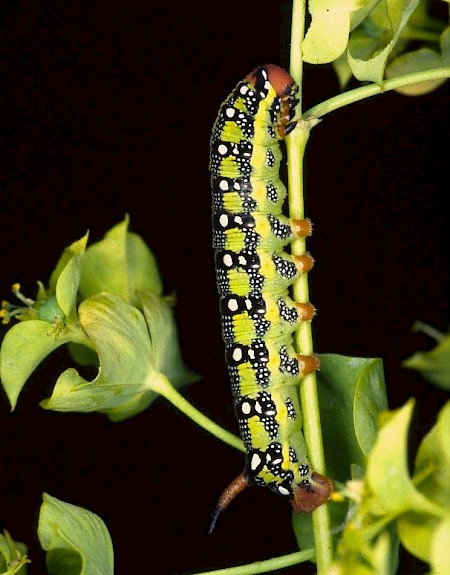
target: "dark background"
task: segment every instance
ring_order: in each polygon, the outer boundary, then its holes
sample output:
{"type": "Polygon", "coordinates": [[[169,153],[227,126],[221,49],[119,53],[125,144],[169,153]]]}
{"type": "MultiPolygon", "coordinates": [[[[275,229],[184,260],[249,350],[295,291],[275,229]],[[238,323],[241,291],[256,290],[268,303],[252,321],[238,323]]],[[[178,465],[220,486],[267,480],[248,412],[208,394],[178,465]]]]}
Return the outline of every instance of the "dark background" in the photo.
{"type": "MultiPolygon", "coordinates": [[[[229,2],[211,5],[195,0],[188,2],[152,3],[94,2],[59,3],[3,2],[4,77],[3,81],[0,222],[2,252],[0,297],[11,299],[10,283],[20,281],[27,296],[33,294],[37,278],[46,281],[63,248],[90,230],[95,241],[129,212],[132,229],[143,236],[158,258],[168,294],[176,289],[179,332],[186,364],[204,377],[185,394],[195,405],[229,429],[235,430],[219,328],[211,244],[208,148],[211,127],[221,102],[241,77],[260,63],[273,62],[288,66],[290,4],[273,3],[270,12],[257,2],[229,2]]],[[[399,366],[401,361],[415,350],[432,346],[426,338],[409,331],[417,318],[446,331],[448,321],[448,138],[450,90],[448,84],[429,96],[413,99],[389,93],[332,113],[313,131],[307,155],[307,211],[316,228],[308,247],[318,262],[311,276],[311,299],[320,311],[314,323],[317,351],[384,358],[390,405],[396,408],[412,395],[418,398],[415,438],[422,437],[447,397],[399,366]]],[[[130,421],[113,425],[102,415],[56,414],[38,408],[38,401],[49,395],[66,353],[60,349],[27,384],[12,415],[4,395],[0,401],[1,522],[15,538],[27,542],[33,562],[31,573],[45,573],[36,535],[37,516],[43,491],[98,513],[107,524],[115,546],[116,572],[191,573],[249,562],[295,551],[288,506],[265,489],[250,489],[233,503],[213,536],[205,535],[209,516],[222,489],[242,468],[243,456],[211,437],[162,400],[130,421]]],[[[305,108],[339,92],[330,67],[307,68],[305,83],[305,108]]],[[[403,573],[421,573],[413,561],[403,573]]]]}

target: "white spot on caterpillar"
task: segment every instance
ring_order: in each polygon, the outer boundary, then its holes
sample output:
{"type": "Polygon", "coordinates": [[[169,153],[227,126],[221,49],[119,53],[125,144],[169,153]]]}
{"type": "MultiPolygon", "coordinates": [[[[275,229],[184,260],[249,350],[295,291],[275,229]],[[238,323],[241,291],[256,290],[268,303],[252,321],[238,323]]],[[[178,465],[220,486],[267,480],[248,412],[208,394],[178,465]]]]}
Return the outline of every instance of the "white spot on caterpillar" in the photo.
{"type": "Polygon", "coordinates": [[[221,143],[218,147],[218,153],[222,155],[226,155],[228,151],[228,147],[226,145],[222,144],[221,143]]]}
{"type": "Polygon", "coordinates": [[[240,255],[238,258],[239,265],[243,267],[245,267],[247,264],[247,260],[244,256],[240,255]]]}
{"type": "Polygon", "coordinates": [[[233,312],[238,310],[238,304],[237,300],[233,298],[228,301],[228,309],[233,312]]]}
{"type": "Polygon", "coordinates": [[[245,301],[245,306],[247,310],[251,310],[252,308],[252,304],[249,298],[246,298],[245,301]]]}
{"type": "Polygon", "coordinates": [[[255,360],[255,355],[254,350],[250,349],[249,348],[248,354],[249,358],[253,360],[254,358],[255,360]]]}
{"type": "Polygon", "coordinates": [[[219,183],[219,189],[223,191],[228,191],[229,189],[229,184],[227,180],[221,180],[219,183]]]}
{"type": "Polygon", "coordinates": [[[234,222],[238,225],[242,225],[243,223],[242,217],[240,216],[235,216],[234,218],[234,222]]]}
{"type": "Polygon", "coordinates": [[[261,459],[259,455],[256,453],[255,452],[252,456],[250,464],[251,468],[253,471],[257,469],[261,463],[261,459]]]}
{"type": "Polygon", "coordinates": [[[235,348],[233,351],[232,357],[235,362],[240,361],[242,358],[242,349],[240,348],[235,348]]]}
{"type": "Polygon", "coordinates": [[[233,118],[236,112],[237,111],[233,108],[227,108],[225,112],[226,116],[230,118],[233,118]]]}
{"type": "Polygon", "coordinates": [[[245,95],[248,91],[248,87],[247,85],[243,85],[242,87],[241,85],[240,91],[241,95],[245,95]]]}
{"type": "Polygon", "coordinates": [[[226,267],[231,268],[233,264],[233,262],[232,258],[230,254],[225,254],[223,257],[223,263],[226,267]]]}
{"type": "Polygon", "coordinates": [[[251,411],[251,406],[249,402],[245,401],[246,402],[243,402],[241,406],[241,410],[244,415],[249,415],[251,411]]]}
{"type": "Polygon", "coordinates": [[[282,462],[283,461],[280,457],[275,459],[271,462],[275,465],[280,465],[282,462]]]}
{"type": "Polygon", "coordinates": [[[220,226],[224,228],[228,226],[229,220],[227,215],[225,214],[221,214],[220,219],[219,217],[219,222],[220,226]]]}
{"type": "Polygon", "coordinates": [[[259,414],[263,413],[262,412],[262,407],[260,403],[258,402],[256,402],[255,405],[255,411],[259,414]]]}
{"type": "Polygon", "coordinates": [[[282,486],[278,486],[278,490],[281,495],[285,495],[286,496],[290,495],[290,493],[286,488],[282,486]]]}

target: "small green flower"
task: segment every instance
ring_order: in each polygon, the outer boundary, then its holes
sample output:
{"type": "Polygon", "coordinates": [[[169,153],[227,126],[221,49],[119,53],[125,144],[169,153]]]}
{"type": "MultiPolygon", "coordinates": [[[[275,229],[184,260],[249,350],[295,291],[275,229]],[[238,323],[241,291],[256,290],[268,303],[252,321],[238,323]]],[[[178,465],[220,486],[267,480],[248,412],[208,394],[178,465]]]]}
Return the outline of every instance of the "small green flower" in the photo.
{"type": "Polygon", "coordinates": [[[23,305],[15,305],[5,300],[2,301],[0,312],[0,316],[3,324],[9,324],[12,319],[17,319],[21,321],[32,319],[36,319],[38,316],[38,312],[35,306],[37,302],[30,298],[25,297],[20,291],[20,283],[14,283],[11,288],[14,295],[23,305]]]}
{"type": "Polygon", "coordinates": [[[26,575],[26,564],[31,563],[27,556],[27,548],[23,543],[14,541],[10,534],[4,529],[2,534],[0,532],[0,572],[5,575],[26,575]]]}

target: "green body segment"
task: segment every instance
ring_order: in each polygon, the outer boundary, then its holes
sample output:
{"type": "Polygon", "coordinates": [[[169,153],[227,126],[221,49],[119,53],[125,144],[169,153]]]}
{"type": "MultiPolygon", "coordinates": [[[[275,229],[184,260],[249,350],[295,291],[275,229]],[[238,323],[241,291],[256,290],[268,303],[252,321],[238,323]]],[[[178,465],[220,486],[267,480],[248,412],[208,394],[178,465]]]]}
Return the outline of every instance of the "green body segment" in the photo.
{"type": "Polygon", "coordinates": [[[281,153],[279,142],[293,124],[296,88],[295,82],[287,83],[285,93],[280,95],[271,83],[269,67],[260,67],[253,74],[252,79],[240,82],[221,106],[212,134],[210,163],[213,195],[213,228],[217,283],[219,292],[223,335],[236,415],[247,452],[244,474],[248,483],[267,486],[278,494],[291,498],[298,487],[309,491],[313,474],[307,460],[306,447],[302,432],[302,419],[298,395],[301,373],[297,356],[292,344],[292,332],[297,328],[301,318],[297,307],[288,295],[289,288],[299,275],[295,259],[283,249],[294,237],[291,221],[281,214],[287,191],[279,177],[281,153]]]}

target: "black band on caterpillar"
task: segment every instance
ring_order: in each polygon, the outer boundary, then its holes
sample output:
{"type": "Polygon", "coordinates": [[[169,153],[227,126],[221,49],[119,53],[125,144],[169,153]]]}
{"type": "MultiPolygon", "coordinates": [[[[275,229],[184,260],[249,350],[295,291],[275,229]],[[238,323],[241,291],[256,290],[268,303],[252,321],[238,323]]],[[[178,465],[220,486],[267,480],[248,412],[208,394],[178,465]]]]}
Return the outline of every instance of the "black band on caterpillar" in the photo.
{"type": "Polygon", "coordinates": [[[213,238],[225,353],[240,432],[247,450],[244,472],[233,481],[220,498],[210,526],[211,532],[220,513],[246,485],[267,485],[272,491],[289,499],[295,511],[311,511],[328,499],[333,489],[332,481],[310,469],[303,433],[298,390],[299,379],[318,368],[319,363],[316,357],[295,354],[291,335],[300,322],[311,320],[316,310],[310,303],[293,303],[288,294],[289,288],[298,277],[312,268],[314,262],[309,254],[293,257],[282,250],[294,238],[310,235],[312,228],[310,220],[290,220],[281,214],[287,191],[279,177],[281,155],[279,140],[287,136],[296,126],[295,115],[298,87],[288,72],[270,63],[255,69],[240,82],[221,106],[211,137],[210,168],[212,176],[213,210],[213,238]]]}

